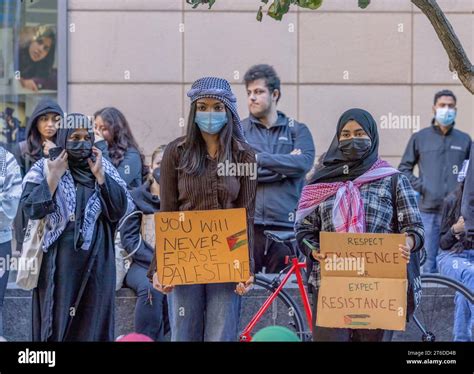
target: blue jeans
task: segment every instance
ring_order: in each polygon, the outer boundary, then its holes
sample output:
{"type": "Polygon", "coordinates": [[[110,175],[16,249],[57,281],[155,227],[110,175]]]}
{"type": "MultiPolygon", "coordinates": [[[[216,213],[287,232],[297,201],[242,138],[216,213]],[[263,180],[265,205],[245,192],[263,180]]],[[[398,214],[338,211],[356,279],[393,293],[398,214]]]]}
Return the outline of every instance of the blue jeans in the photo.
{"type": "Polygon", "coordinates": [[[219,283],[221,284],[189,285],[176,286],[172,292],[168,295],[169,314],[171,327],[171,341],[237,341],[240,315],[241,297],[234,292],[236,285],[235,283],[219,283]]]}
{"type": "Polygon", "coordinates": [[[425,240],[424,245],[426,252],[426,261],[422,268],[422,273],[436,273],[437,271],[436,258],[438,254],[440,238],[440,230],[442,215],[437,213],[433,213],[421,212],[421,216],[424,227],[425,233],[425,240]]]}
{"type": "MultiPolygon", "coordinates": [[[[474,292],[474,249],[469,249],[459,253],[446,252],[439,255],[437,259],[440,273],[458,281],[474,292]]],[[[455,313],[453,331],[454,341],[472,341],[472,330],[474,319],[474,305],[469,302],[462,294],[456,292],[455,299],[455,313]]]]}
{"type": "Polygon", "coordinates": [[[164,307],[166,296],[154,289],[146,276],[147,270],[136,263],[133,263],[127,273],[125,280],[125,285],[134,290],[137,296],[137,300],[135,310],[135,318],[134,322],[135,328],[135,332],[143,334],[151,338],[155,341],[164,341],[164,321],[166,318],[164,307]]]}
{"type": "Polygon", "coordinates": [[[5,264],[6,268],[0,268],[0,336],[3,336],[3,313],[4,297],[6,292],[6,288],[8,283],[9,273],[9,267],[8,265],[7,256],[11,256],[11,241],[7,241],[9,242],[0,243],[0,258],[4,258],[3,259],[2,263],[5,264]]]}

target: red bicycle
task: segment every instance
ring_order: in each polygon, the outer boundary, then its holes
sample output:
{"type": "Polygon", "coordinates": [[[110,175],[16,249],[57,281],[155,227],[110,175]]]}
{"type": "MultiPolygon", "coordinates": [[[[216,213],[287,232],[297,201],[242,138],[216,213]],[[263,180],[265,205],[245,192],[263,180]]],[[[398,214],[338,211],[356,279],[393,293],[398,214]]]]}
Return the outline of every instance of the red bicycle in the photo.
{"type": "MultiPolygon", "coordinates": [[[[307,292],[303,280],[306,274],[306,264],[294,249],[295,238],[293,231],[264,231],[267,238],[266,253],[271,241],[283,243],[291,249],[293,255],[287,258],[287,267],[270,279],[265,274],[257,274],[254,288],[243,299],[241,316],[243,329],[240,335],[240,341],[251,341],[253,332],[271,325],[285,326],[293,330],[302,341],[310,341],[312,337],[312,313],[307,292]],[[301,305],[296,301],[298,292],[301,300],[301,305]],[[301,310],[301,306],[304,310],[304,316],[301,310]],[[296,282],[297,288],[293,287],[296,282]]],[[[425,342],[444,341],[453,341],[453,322],[455,318],[455,297],[464,297],[467,302],[474,304],[474,292],[456,280],[437,274],[422,274],[419,280],[423,294],[420,303],[405,332],[395,332],[393,341],[421,341],[425,342]]]]}
{"type": "Polygon", "coordinates": [[[254,287],[244,299],[242,307],[243,329],[240,335],[240,341],[251,341],[253,332],[270,325],[286,326],[294,331],[302,341],[311,340],[312,332],[312,312],[307,291],[303,279],[306,269],[306,262],[300,260],[293,244],[296,240],[293,231],[264,231],[267,240],[265,256],[272,241],[287,245],[293,254],[287,257],[287,267],[271,279],[263,274],[257,274],[255,280],[254,287]],[[290,293],[299,292],[302,306],[304,310],[304,318],[300,306],[290,293]],[[250,320],[246,320],[244,316],[251,316],[250,320]],[[254,312],[256,303],[258,309],[254,312]],[[297,290],[293,285],[297,283],[297,290]],[[258,301],[264,299],[263,304],[258,301]]]}

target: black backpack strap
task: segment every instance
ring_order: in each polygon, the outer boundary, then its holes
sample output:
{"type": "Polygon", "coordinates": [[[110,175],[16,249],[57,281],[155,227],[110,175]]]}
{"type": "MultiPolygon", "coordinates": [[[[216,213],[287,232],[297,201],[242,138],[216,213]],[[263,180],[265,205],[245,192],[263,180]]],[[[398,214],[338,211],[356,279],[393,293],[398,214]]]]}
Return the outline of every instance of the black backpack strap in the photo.
{"type": "Polygon", "coordinates": [[[393,211],[392,222],[393,232],[395,233],[399,233],[398,224],[398,220],[397,199],[397,189],[399,173],[396,173],[392,175],[391,182],[391,189],[392,203],[393,211]]]}

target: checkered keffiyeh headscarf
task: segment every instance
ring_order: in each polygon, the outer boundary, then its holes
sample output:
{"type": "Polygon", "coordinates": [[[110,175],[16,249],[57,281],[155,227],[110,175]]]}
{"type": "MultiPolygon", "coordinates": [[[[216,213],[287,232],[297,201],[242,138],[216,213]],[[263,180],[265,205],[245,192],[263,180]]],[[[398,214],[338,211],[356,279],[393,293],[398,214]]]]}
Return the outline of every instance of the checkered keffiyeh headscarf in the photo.
{"type": "Polygon", "coordinates": [[[334,227],[336,232],[350,232],[361,233],[366,232],[365,213],[364,206],[360,192],[360,187],[365,184],[394,174],[400,172],[390,166],[386,161],[379,159],[366,172],[352,181],[310,184],[305,186],[302,191],[296,214],[296,220],[301,220],[314,211],[321,202],[336,194],[332,212],[332,218],[334,227]]]}
{"type": "Polygon", "coordinates": [[[223,102],[233,115],[234,121],[233,125],[235,126],[237,136],[241,141],[246,142],[243,131],[236,105],[237,100],[231,89],[231,87],[228,81],[224,79],[215,77],[206,77],[196,80],[186,95],[191,99],[191,104],[199,99],[204,98],[212,98],[217,99],[223,102]]]}

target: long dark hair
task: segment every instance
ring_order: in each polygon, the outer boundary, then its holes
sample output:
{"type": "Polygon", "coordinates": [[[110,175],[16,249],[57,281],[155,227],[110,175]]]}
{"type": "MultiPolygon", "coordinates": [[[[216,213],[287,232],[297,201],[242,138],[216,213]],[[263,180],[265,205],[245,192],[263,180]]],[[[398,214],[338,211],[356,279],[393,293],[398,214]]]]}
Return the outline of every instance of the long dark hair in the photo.
{"type": "Polygon", "coordinates": [[[47,78],[51,74],[51,70],[54,64],[55,59],[56,39],[56,33],[53,28],[46,26],[40,26],[37,30],[32,40],[21,46],[19,58],[19,68],[22,78],[32,78],[36,77],[47,78]],[[30,46],[33,41],[38,41],[45,38],[49,38],[53,41],[51,47],[47,55],[43,60],[36,62],[32,61],[29,55],[29,50],[30,46]]]}
{"type": "Polygon", "coordinates": [[[447,213],[447,220],[444,225],[450,227],[456,223],[461,215],[461,209],[462,201],[464,186],[464,181],[457,184],[456,189],[449,194],[447,199],[451,199],[455,201],[454,202],[447,213]]]}
{"type": "Polygon", "coordinates": [[[116,167],[122,162],[128,149],[133,148],[139,152],[142,164],[142,176],[145,177],[148,173],[148,167],[145,163],[145,158],[138,145],[133,135],[128,122],[122,112],[114,107],[106,107],[94,113],[94,118],[101,117],[103,121],[107,126],[107,127],[112,139],[107,141],[108,145],[109,156],[112,164],[116,167]]]}
{"type": "MultiPolygon", "coordinates": [[[[185,140],[185,149],[180,161],[179,168],[188,174],[193,175],[200,175],[204,172],[205,168],[207,149],[205,141],[198,126],[195,124],[196,102],[191,104],[189,115],[185,140]]],[[[219,163],[227,161],[232,163],[232,141],[237,138],[235,126],[233,126],[233,116],[230,110],[226,106],[227,123],[222,129],[219,134],[219,146],[217,159],[219,163]]]]}
{"type": "MultiPolygon", "coordinates": [[[[464,182],[462,182],[457,185],[456,189],[449,194],[444,201],[443,206],[443,218],[441,224],[441,233],[446,233],[451,229],[452,225],[456,223],[461,215],[462,195],[463,197],[464,182]]],[[[442,249],[447,249],[446,247],[442,249]]]]}
{"type": "MultiPolygon", "coordinates": [[[[33,162],[39,160],[42,156],[43,145],[42,138],[37,127],[37,119],[34,125],[32,125],[28,138],[26,140],[27,145],[26,154],[33,162]]],[[[55,142],[56,134],[51,141],[55,142]]]]}

